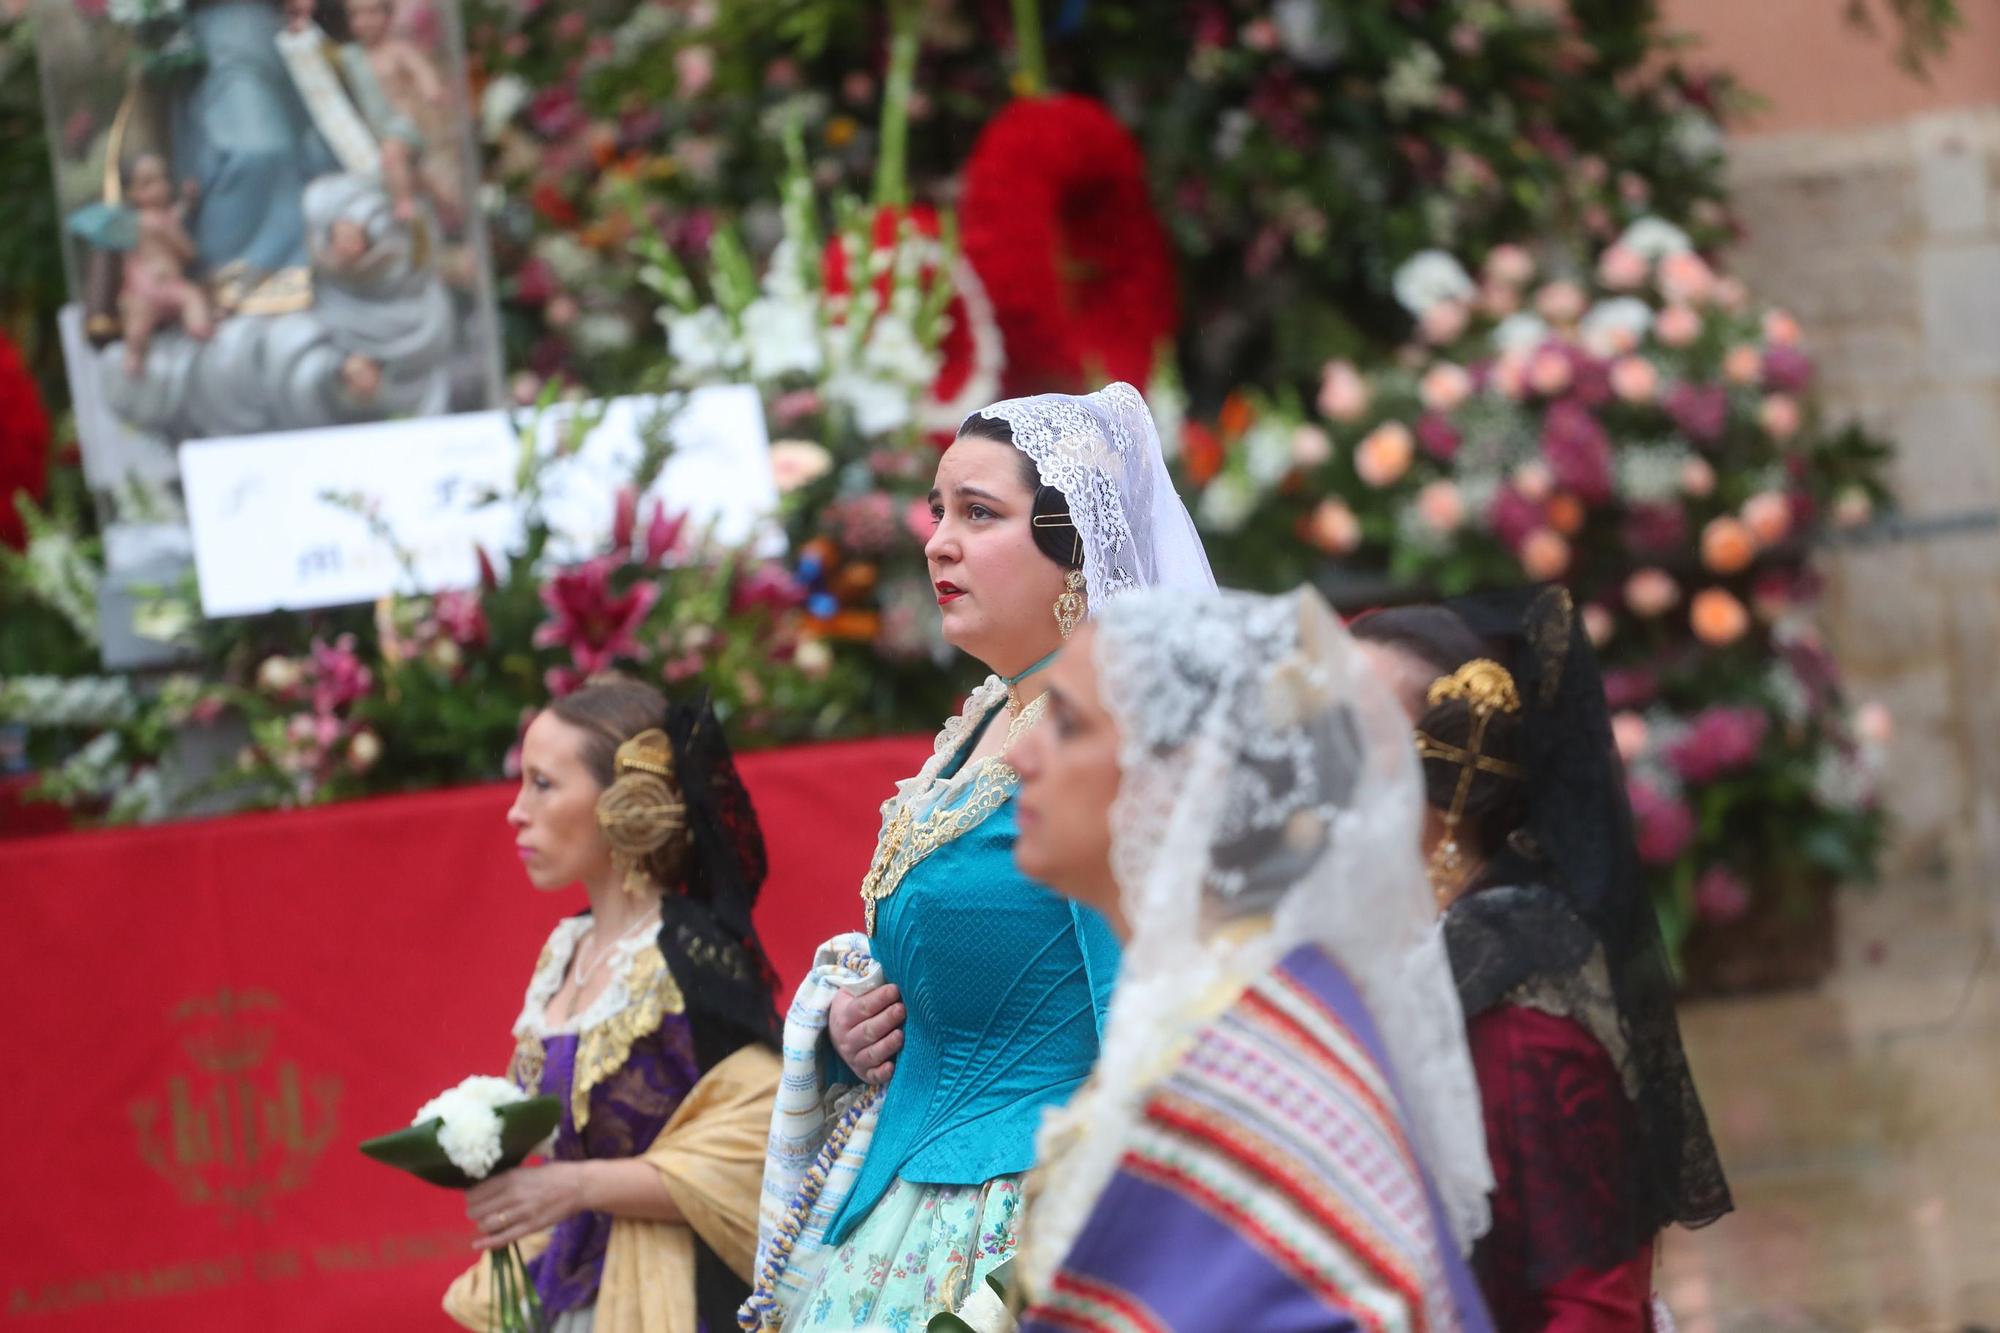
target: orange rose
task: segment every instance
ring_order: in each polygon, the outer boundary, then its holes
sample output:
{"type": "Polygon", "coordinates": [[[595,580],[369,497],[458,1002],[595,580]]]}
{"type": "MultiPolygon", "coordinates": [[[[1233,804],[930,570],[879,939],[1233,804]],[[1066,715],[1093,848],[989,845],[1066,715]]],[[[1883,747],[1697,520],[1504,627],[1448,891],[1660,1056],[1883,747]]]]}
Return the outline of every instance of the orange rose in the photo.
{"type": "Polygon", "coordinates": [[[1527,535],[1520,548],[1519,557],[1524,572],[1532,579],[1538,581],[1558,578],[1567,570],[1571,556],[1569,543],[1559,534],[1547,528],[1538,528],[1527,535]]]}
{"type": "Polygon", "coordinates": [[[1582,530],[1587,516],[1586,506],[1575,495],[1564,492],[1553,495],[1546,504],[1545,516],[1550,526],[1565,537],[1573,537],[1582,530]]]}
{"type": "Polygon", "coordinates": [[[1746,525],[1734,517],[1724,516],[1712,520],[1703,531],[1701,545],[1703,563],[1713,572],[1722,575],[1734,574],[1746,568],[1755,557],[1757,548],[1755,537],[1746,525]]]}
{"type": "Polygon", "coordinates": [[[1704,643],[1713,647],[1727,646],[1741,637],[1749,627],[1749,614],[1741,602],[1727,591],[1719,588],[1709,588],[1696,595],[1690,606],[1690,623],[1694,633],[1704,643]]]}
{"type": "Polygon", "coordinates": [[[1344,555],[1357,548],[1361,539],[1361,529],[1357,518],[1346,504],[1338,500],[1323,500],[1312,512],[1304,524],[1306,539],[1314,546],[1330,555],[1344,555]]]}
{"type": "Polygon", "coordinates": [[[1379,426],[1365,437],[1358,447],[1354,464],[1357,476],[1368,486],[1379,489],[1393,484],[1407,472],[1414,458],[1415,442],[1410,430],[1400,422],[1390,421],[1379,426]]]}

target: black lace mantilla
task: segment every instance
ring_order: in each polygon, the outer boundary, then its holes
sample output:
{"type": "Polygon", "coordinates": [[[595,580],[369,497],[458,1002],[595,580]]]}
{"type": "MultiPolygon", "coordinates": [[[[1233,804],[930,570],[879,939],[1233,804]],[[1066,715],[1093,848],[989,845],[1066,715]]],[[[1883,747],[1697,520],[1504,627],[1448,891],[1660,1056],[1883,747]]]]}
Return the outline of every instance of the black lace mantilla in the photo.
{"type": "Polygon", "coordinates": [[[1529,812],[1521,837],[1487,867],[1479,886],[1447,914],[1447,943],[1469,1017],[1530,985],[1543,997],[1571,997],[1582,1027],[1604,1033],[1604,1022],[1586,1022],[1590,979],[1583,975],[1600,950],[1623,1051],[1610,1051],[1637,1113],[1638,1141],[1617,1213],[1648,1236],[1672,1222],[1698,1228],[1732,1210],[1731,1196],[1684,1053],[1676,1019],[1674,982],[1638,858],[1623,778],[1596,661],[1565,591],[1553,588],[1464,598],[1450,605],[1512,670],[1521,694],[1529,812]]]}

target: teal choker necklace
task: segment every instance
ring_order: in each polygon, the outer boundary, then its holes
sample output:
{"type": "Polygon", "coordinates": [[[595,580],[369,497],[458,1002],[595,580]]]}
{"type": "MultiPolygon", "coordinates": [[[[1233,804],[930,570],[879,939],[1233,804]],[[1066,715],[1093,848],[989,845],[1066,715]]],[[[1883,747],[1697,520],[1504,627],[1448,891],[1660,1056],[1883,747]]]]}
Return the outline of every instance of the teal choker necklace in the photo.
{"type": "Polygon", "coordinates": [[[1016,688],[1019,682],[1038,672],[1050,664],[1061,651],[1059,647],[1015,675],[1001,678],[1007,689],[1008,707],[1012,715],[1018,716],[1021,711],[1021,706],[1016,688]]]}

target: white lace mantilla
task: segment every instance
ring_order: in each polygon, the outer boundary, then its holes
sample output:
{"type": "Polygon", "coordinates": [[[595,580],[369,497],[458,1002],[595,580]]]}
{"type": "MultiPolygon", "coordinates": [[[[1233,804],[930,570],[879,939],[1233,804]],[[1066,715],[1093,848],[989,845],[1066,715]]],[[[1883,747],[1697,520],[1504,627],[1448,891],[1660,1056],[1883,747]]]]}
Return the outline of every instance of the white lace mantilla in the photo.
{"type": "Polygon", "coordinates": [[[1083,551],[1088,606],[1093,614],[1120,592],[1147,585],[1206,590],[1215,586],[1206,555],[1189,514],[1173,486],[1152,417],[1140,393],[1128,383],[1116,382],[1088,395],[1044,394],[1000,401],[974,415],[1009,424],[1015,446],[1035,463],[1040,481],[1063,494],[1083,551]]]}
{"type": "Polygon", "coordinates": [[[1436,1183],[1454,1239],[1464,1251],[1486,1229],[1492,1176],[1463,1017],[1419,854],[1420,775],[1403,714],[1323,600],[1303,589],[1285,597],[1143,591],[1119,598],[1100,616],[1095,655],[1107,707],[1119,726],[1122,778],[1111,815],[1112,861],[1130,931],[1090,1097],[1044,1120],[1043,1152],[1062,1154],[1063,1165],[1035,1201],[1024,1274],[1031,1291],[1042,1291],[1117,1165],[1149,1089],[1170,1066],[1179,1044],[1209,1011],[1189,997],[1225,993],[1264,975],[1302,943],[1323,946],[1355,984],[1376,1021],[1413,1144],[1436,1183]]]}

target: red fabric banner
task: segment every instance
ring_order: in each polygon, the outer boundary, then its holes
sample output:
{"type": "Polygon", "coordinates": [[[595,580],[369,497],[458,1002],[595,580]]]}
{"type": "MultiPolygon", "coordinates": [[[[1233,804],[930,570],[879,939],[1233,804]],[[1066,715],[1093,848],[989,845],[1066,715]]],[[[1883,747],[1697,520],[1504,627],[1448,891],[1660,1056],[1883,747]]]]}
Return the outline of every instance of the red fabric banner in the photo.
{"type": "MultiPolygon", "coordinates": [[[[438,1305],[445,1283],[474,1257],[461,1199],[360,1157],[357,1141],[404,1125],[421,1102],[467,1075],[502,1071],[527,976],[554,921],[584,906],[580,890],[539,896],[522,875],[503,816],[513,788],[492,786],[145,829],[0,840],[0,877],[17,961],[0,971],[0,993],[19,1058],[0,1120],[10,1150],[1,1328],[68,1333],[115,1328],[301,1333],[448,1329],[438,1305]]],[[[741,762],[770,844],[772,873],[759,908],[760,927],[789,994],[818,940],[861,922],[856,889],[873,846],[879,803],[929,755],[928,740],[901,738],[746,755],[741,762]]]]}

